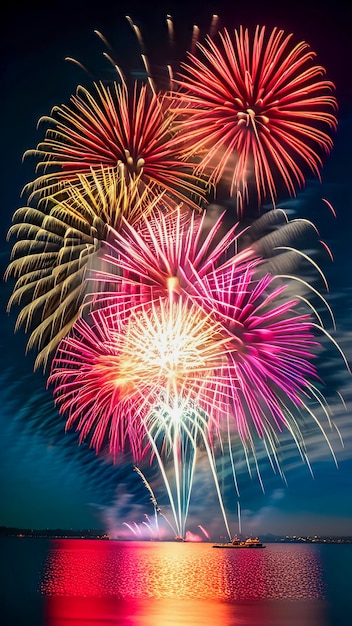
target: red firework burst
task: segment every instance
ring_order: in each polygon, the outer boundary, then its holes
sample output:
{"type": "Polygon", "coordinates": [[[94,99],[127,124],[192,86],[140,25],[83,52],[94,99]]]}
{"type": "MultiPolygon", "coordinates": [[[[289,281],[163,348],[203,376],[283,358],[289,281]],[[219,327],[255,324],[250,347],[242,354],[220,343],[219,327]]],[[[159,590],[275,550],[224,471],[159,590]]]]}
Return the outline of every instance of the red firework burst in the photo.
{"type": "Polygon", "coordinates": [[[166,111],[165,97],[154,92],[149,85],[135,82],[131,88],[124,82],[120,83],[114,82],[107,86],[102,83],[94,84],[95,92],[91,93],[80,85],[68,105],[55,106],[50,116],[42,119],[52,125],[47,129],[44,140],[35,149],[26,152],[42,159],[37,168],[44,168],[44,173],[27,187],[44,192],[59,189],[68,182],[72,183],[78,180],[79,175],[90,173],[92,169],[115,168],[124,164],[126,172],[133,177],[139,176],[143,184],[156,186],[159,193],[166,190],[178,201],[187,201],[198,207],[202,192],[197,179],[194,175],[192,166],[183,162],[179,147],[169,129],[173,115],[166,111]]]}
{"type": "Polygon", "coordinates": [[[219,33],[219,45],[209,36],[204,45],[198,43],[199,56],[188,54],[189,61],[183,64],[178,83],[179,90],[178,131],[185,144],[185,154],[200,157],[198,172],[210,172],[210,183],[224,182],[232,195],[235,191],[248,200],[248,190],[253,182],[259,205],[266,196],[275,203],[278,183],[283,184],[291,195],[304,184],[306,168],[319,178],[323,154],[332,149],[330,131],[336,128],[336,100],[333,94],[334,84],[324,78],[325,68],[314,64],[315,54],[305,42],[291,44],[291,36],[276,28],[266,37],[265,27],[258,26],[252,40],[247,29],[235,30],[233,39],[226,29],[219,33]]]}

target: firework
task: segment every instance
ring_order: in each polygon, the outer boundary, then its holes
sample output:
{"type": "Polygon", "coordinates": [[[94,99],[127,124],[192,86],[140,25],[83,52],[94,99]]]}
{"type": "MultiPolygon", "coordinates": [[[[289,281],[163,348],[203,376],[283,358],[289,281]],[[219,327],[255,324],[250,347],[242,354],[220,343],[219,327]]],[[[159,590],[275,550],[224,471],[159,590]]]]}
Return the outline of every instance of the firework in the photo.
{"type": "Polygon", "coordinates": [[[318,343],[314,336],[312,320],[308,314],[300,315],[297,311],[298,300],[284,298],[285,285],[273,286],[274,279],[269,274],[258,280],[253,279],[255,264],[249,264],[245,270],[236,271],[233,266],[229,272],[220,274],[216,271],[205,281],[197,283],[200,301],[203,306],[212,307],[214,318],[223,322],[223,334],[233,338],[233,348],[228,348],[228,362],[225,367],[218,371],[218,380],[223,380],[229,407],[228,411],[235,419],[237,432],[244,443],[250,438],[251,426],[254,425],[257,434],[262,438],[270,418],[273,425],[279,429],[288,425],[282,405],[290,401],[297,406],[302,406],[301,397],[305,396],[311,385],[310,380],[316,378],[316,372],[312,362],[318,343]],[[236,374],[237,384],[234,385],[232,369],[236,374]]]}
{"type": "MultiPolygon", "coordinates": [[[[197,42],[167,94],[158,92],[150,74],[146,83],[128,83],[116,65],[119,81],[96,82],[91,91],[80,86],[69,103],[53,108],[43,142],[28,153],[37,157],[39,176],[26,187],[31,205],[17,211],[8,236],[18,236],[6,275],[18,278],[9,304],[22,306],[16,326],[31,332],[27,346],[39,350],[35,366],[47,364],[56,348],[48,380],[67,429],[77,429],[80,443],[86,442],[99,453],[108,450],[114,460],[127,451],[135,463],[147,458],[151,464],[156,461],[169,497],[175,524],[175,534],[184,537],[198,450],[206,455],[229,537],[230,533],[217,474],[218,454],[227,452],[235,477],[234,448],[240,446],[247,459],[256,457],[258,441],[264,446],[272,465],[281,470],[278,459],[279,434],[286,430],[309,465],[301,425],[307,417],[317,425],[334,454],[321,422],[321,414],[332,424],[315,361],[323,346],[320,336],[330,339],[348,364],[341,350],[325,328],[319,313],[307,296],[307,291],[326,302],[304,279],[292,275],[304,260],[325,280],[316,263],[302,249],[302,236],[319,234],[308,220],[288,220],[283,210],[270,211],[255,222],[235,221],[229,207],[237,202],[237,212],[250,204],[252,193],[261,212],[264,199],[275,203],[281,186],[292,195],[304,184],[306,170],[319,178],[324,156],[332,149],[331,133],[336,127],[334,87],[306,43],[291,44],[291,34],[257,27],[253,38],[242,27],[231,36],[227,30],[207,37],[204,45],[197,42]],[[200,213],[206,189],[215,188],[215,201],[200,213]],[[231,200],[220,206],[223,191],[231,200]]],[[[158,504],[143,474],[137,470],[151,494],[157,527],[158,504]]]]}
{"type": "MultiPolygon", "coordinates": [[[[277,462],[278,432],[288,430],[304,458],[304,442],[299,423],[305,416],[311,416],[320,425],[312,407],[316,405],[330,418],[319,387],[320,381],[313,361],[321,346],[317,336],[319,332],[330,337],[321,324],[321,318],[303,294],[291,297],[287,282],[266,273],[262,278],[257,272],[262,260],[254,257],[252,248],[226,259],[233,233],[212,248],[213,238],[218,228],[208,234],[204,248],[199,243],[204,216],[196,218],[191,228],[184,230],[181,212],[177,211],[165,219],[145,220],[147,237],[139,239],[138,231],[126,230],[127,240],[134,232],[138,245],[120,258],[118,290],[104,297],[98,310],[92,312],[90,325],[82,319],[76,322],[73,335],[61,341],[49,381],[54,384],[54,393],[62,413],[68,415],[67,428],[76,425],[82,441],[87,438],[99,450],[107,439],[113,456],[122,452],[127,438],[136,460],[149,451],[157,458],[172,505],[177,529],[182,531],[187,516],[197,448],[201,444],[207,452],[221,507],[222,501],[217,480],[214,442],[219,442],[221,448],[239,438],[247,454],[256,455],[256,440],[262,440],[269,455],[277,462]],[[176,493],[174,498],[164,463],[164,456],[173,458],[176,493]],[[154,255],[154,265],[147,245],[138,247],[142,241],[149,242],[154,255]],[[165,231],[170,219],[177,221],[170,230],[165,231]],[[188,477],[184,476],[185,466],[191,468],[188,477]],[[138,270],[144,254],[144,270],[138,270]]],[[[310,289],[303,281],[297,281],[297,285],[310,289]]]]}
{"type": "Polygon", "coordinates": [[[159,536],[158,515],[159,512],[160,514],[160,508],[158,504],[154,493],[151,486],[142,472],[137,466],[134,466],[134,469],[141,478],[143,482],[143,483],[149,492],[150,494],[150,499],[153,505],[154,509],[155,522],[155,526],[157,533],[158,538],[159,536]]]}
{"type": "Polygon", "coordinates": [[[99,267],[99,252],[101,244],[106,236],[108,224],[120,228],[122,216],[132,224],[151,209],[160,198],[148,188],[139,193],[139,179],[127,181],[123,175],[116,175],[115,170],[102,170],[98,173],[93,172],[89,176],[79,175],[79,184],[68,186],[63,200],[52,197],[43,201],[35,208],[27,206],[16,211],[13,218],[14,225],[9,230],[9,237],[16,236],[17,240],[13,246],[12,255],[13,259],[8,267],[5,278],[12,276],[17,278],[8,306],[22,305],[15,328],[24,326],[26,331],[32,329],[28,342],[28,349],[35,347],[38,351],[35,367],[44,366],[62,337],[66,335],[78,316],[87,288],[87,276],[91,268],[99,267]]]}
{"type": "Polygon", "coordinates": [[[278,184],[283,185],[291,195],[304,184],[306,168],[319,178],[323,155],[331,151],[332,145],[330,131],[336,128],[336,101],[333,93],[334,85],[324,78],[325,68],[314,64],[315,54],[305,42],[291,44],[292,35],[275,28],[267,36],[265,27],[258,26],[252,39],[248,30],[241,27],[232,37],[226,29],[218,34],[220,43],[208,36],[204,44],[197,43],[198,55],[189,54],[178,80],[179,105],[176,109],[179,121],[177,128],[184,143],[185,154],[199,157],[198,171],[207,173],[210,182],[224,185],[232,195],[238,192],[243,201],[248,200],[248,190],[252,184],[260,205],[264,198],[270,198],[275,205],[278,184]]]}
{"type": "Polygon", "coordinates": [[[317,356],[322,353],[326,338],[340,355],[348,372],[352,373],[346,358],[340,347],[325,327],[318,311],[302,292],[302,287],[318,296],[332,314],[329,305],[320,294],[306,283],[289,276],[274,277],[269,274],[256,279],[255,265],[258,261],[252,261],[245,270],[242,266],[240,271],[234,266],[207,276],[205,280],[197,282],[200,305],[211,309],[214,317],[223,326],[220,336],[227,348],[227,363],[214,373],[222,390],[223,400],[227,404],[225,420],[215,404],[213,408],[213,421],[222,422],[221,447],[227,450],[231,463],[236,489],[238,489],[232,447],[236,448],[241,441],[250,473],[250,459],[254,460],[260,482],[261,478],[257,460],[257,444],[263,445],[272,465],[283,476],[278,455],[280,446],[279,434],[284,431],[291,436],[302,459],[311,467],[306,451],[303,424],[313,423],[328,446],[335,463],[336,459],[327,432],[335,427],[327,401],[322,391],[323,383],[314,364],[317,356]],[[234,342],[231,349],[231,336],[234,342]]]}
{"type": "Polygon", "coordinates": [[[55,106],[50,117],[43,118],[50,126],[46,131],[45,138],[35,149],[26,152],[42,160],[37,165],[38,170],[46,170],[27,189],[46,195],[60,191],[68,182],[75,183],[80,175],[89,173],[92,169],[115,168],[121,164],[125,165],[125,174],[134,178],[139,177],[141,185],[155,185],[158,193],[166,190],[170,196],[188,202],[199,208],[199,201],[202,193],[196,178],[193,174],[191,164],[184,163],[180,150],[174,139],[170,128],[173,115],[166,110],[165,97],[154,92],[149,85],[135,82],[131,87],[124,80],[106,86],[102,83],[95,83],[93,94],[80,85],[68,105],[55,106]]]}

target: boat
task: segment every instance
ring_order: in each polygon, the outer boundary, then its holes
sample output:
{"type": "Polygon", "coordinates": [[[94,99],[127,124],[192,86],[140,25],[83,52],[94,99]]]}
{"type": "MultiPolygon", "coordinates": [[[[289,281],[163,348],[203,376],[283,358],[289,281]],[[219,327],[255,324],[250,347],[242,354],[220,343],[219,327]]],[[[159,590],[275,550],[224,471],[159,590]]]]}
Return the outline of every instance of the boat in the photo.
{"type": "MultiPolygon", "coordinates": [[[[252,538],[248,538],[245,540],[241,540],[236,533],[232,540],[228,542],[224,543],[218,543],[213,545],[214,548],[221,548],[240,549],[244,548],[251,549],[256,549],[265,548],[266,546],[260,541],[258,537],[252,538]]],[[[241,510],[239,501],[237,502],[238,516],[238,530],[240,537],[242,533],[241,518],[241,510]]]]}
{"type": "Polygon", "coordinates": [[[254,538],[249,538],[245,540],[241,540],[236,536],[230,542],[222,543],[218,543],[213,545],[214,548],[221,548],[240,549],[245,548],[250,549],[254,549],[265,548],[266,546],[260,541],[258,537],[254,538]]]}

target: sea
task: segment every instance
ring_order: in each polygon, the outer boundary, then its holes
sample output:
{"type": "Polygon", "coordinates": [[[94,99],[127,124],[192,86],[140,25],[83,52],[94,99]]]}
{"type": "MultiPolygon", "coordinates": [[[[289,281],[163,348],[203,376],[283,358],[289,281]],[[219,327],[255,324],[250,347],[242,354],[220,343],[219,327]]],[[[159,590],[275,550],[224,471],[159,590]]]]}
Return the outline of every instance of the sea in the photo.
{"type": "Polygon", "coordinates": [[[243,550],[214,549],[212,543],[170,542],[133,542],[91,539],[53,539],[22,537],[1,537],[0,624],[4,626],[304,626],[352,626],[352,544],[267,544],[265,549],[243,550]]]}

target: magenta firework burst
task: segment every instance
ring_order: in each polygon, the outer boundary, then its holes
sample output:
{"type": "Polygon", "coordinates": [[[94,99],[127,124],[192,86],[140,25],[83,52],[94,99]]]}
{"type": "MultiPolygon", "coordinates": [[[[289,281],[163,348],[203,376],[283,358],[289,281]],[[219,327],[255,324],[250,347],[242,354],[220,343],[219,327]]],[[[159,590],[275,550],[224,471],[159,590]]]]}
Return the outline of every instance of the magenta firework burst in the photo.
{"type": "Polygon", "coordinates": [[[157,430],[170,433],[170,426],[160,426],[166,412],[170,421],[182,422],[183,414],[188,421],[190,412],[202,417],[209,442],[229,431],[238,435],[245,446],[249,445],[255,453],[255,436],[261,437],[272,450],[275,437],[280,430],[288,429],[298,444],[301,438],[297,413],[311,414],[310,403],[316,402],[324,406],[317,385],[318,378],[314,363],[315,355],[321,345],[316,332],[326,332],[307,310],[300,310],[306,298],[292,297],[287,284],[270,275],[255,279],[259,259],[239,264],[225,264],[201,277],[194,277],[193,286],[188,298],[185,291],[179,296],[175,278],[168,278],[169,293],[159,298],[160,290],[157,285],[153,299],[153,285],[146,301],[134,299],[131,307],[131,291],[121,291],[126,303],[117,298],[91,314],[93,324],[78,319],[73,334],[60,342],[49,381],[55,384],[55,396],[62,413],[68,416],[67,427],[75,424],[83,440],[90,434],[91,443],[99,449],[106,435],[110,441],[110,450],[115,454],[122,450],[125,436],[129,438],[136,457],[141,454],[145,431],[157,430]]]}
{"type": "Polygon", "coordinates": [[[296,409],[309,412],[307,401],[315,399],[318,394],[313,389],[318,380],[314,359],[320,346],[312,316],[306,311],[302,313],[299,299],[290,297],[288,285],[268,274],[259,279],[254,278],[258,261],[253,261],[237,269],[234,264],[225,271],[213,271],[205,281],[197,281],[198,300],[200,305],[211,309],[214,319],[222,326],[221,337],[227,339],[227,364],[216,372],[218,381],[222,383],[224,396],[227,402],[227,416],[233,431],[238,433],[244,446],[255,440],[254,433],[268,442],[272,441],[274,432],[287,428],[293,433],[299,432],[294,415],[296,409]]]}
{"type": "MultiPolygon", "coordinates": [[[[126,224],[121,233],[110,231],[108,252],[102,257],[107,271],[94,273],[93,278],[98,289],[94,296],[94,302],[101,309],[101,313],[115,311],[117,316],[136,316],[140,310],[153,312],[154,303],[173,297],[186,300],[212,319],[216,330],[213,337],[226,355],[211,371],[217,382],[208,389],[214,400],[207,408],[204,401],[195,402],[208,417],[209,422],[220,428],[226,416],[233,416],[230,420],[244,443],[253,438],[253,426],[260,437],[270,437],[275,429],[289,428],[293,430],[294,419],[289,419],[294,406],[302,408],[317,375],[313,365],[315,349],[319,346],[311,316],[300,309],[304,300],[287,295],[290,291],[287,285],[268,273],[261,277],[262,260],[254,253],[255,247],[248,247],[242,252],[235,248],[240,245],[242,232],[236,233],[236,225],[224,237],[216,238],[222,223],[222,215],[205,236],[203,229],[205,215],[188,214],[180,210],[164,213],[157,206],[153,213],[135,227],[126,224]],[[105,285],[111,290],[106,293],[105,285]]],[[[140,348],[134,347],[131,352],[140,352],[140,348]]],[[[184,393],[188,387],[185,379],[184,393]]],[[[277,244],[279,234],[275,235],[277,244]]]]}
{"type": "MultiPolygon", "coordinates": [[[[222,237],[217,238],[223,219],[222,215],[206,234],[203,230],[206,215],[187,214],[178,209],[164,214],[158,207],[135,227],[126,224],[122,234],[111,230],[107,252],[103,257],[106,271],[95,273],[93,277],[98,290],[94,295],[94,301],[100,308],[123,316],[143,310],[151,310],[155,302],[170,297],[188,299],[212,319],[217,328],[214,338],[226,355],[212,372],[217,382],[208,390],[213,396],[213,401],[206,411],[204,402],[196,402],[218,432],[227,420],[244,445],[254,445],[255,435],[264,439],[273,450],[274,433],[287,428],[298,442],[301,438],[296,417],[297,412],[310,413],[309,404],[317,401],[320,395],[314,384],[319,384],[314,364],[315,357],[320,345],[318,334],[327,334],[313,306],[305,307],[310,286],[301,279],[296,281],[287,275],[283,280],[265,271],[266,264],[258,257],[258,251],[266,248],[265,241],[280,248],[280,229],[240,251],[242,233],[236,225],[222,237]],[[293,289],[295,284],[299,289],[297,298],[293,289]],[[110,292],[106,293],[105,285],[109,285],[110,292]]],[[[284,222],[282,240],[291,235],[290,223],[284,222]]],[[[292,223],[298,236],[307,224],[292,223]]],[[[263,228],[270,223],[270,215],[260,217],[263,228]]],[[[291,246],[283,245],[290,255],[300,256],[291,246]]],[[[283,216],[275,213],[278,227],[283,216]]],[[[276,262],[280,268],[280,254],[276,262]]]]}
{"type": "Polygon", "coordinates": [[[331,131],[336,128],[336,100],[333,94],[334,85],[324,77],[325,69],[314,62],[315,54],[306,42],[292,43],[292,35],[276,28],[267,34],[266,28],[257,26],[253,37],[245,27],[234,31],[233,36],[226,29],[218,34],[219,42],[208,36],[204,44],[197,43],[198,54],[189,54],[178,80],[180,106],[178,110],[180,136],[184,141],[185,154],[199,157],[198,172],[207,172],[210,182],[226,184],[232,196],[236,190],[246,197],[250,185],[254,186],[259,203],[266,197],[275,202],[278,184],[283,184],[291,195],[304,183],[306,168],[319,178],[323,155],[332,149],[331,131]]]}

